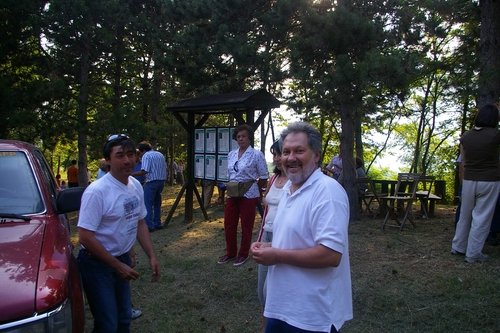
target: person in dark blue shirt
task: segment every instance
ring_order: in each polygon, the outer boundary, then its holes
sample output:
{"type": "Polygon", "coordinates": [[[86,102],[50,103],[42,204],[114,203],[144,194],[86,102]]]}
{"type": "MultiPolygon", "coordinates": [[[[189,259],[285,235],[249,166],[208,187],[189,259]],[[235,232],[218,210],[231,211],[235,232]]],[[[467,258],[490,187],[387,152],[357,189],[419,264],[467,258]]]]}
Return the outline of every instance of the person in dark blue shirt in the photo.
{"type": "MultiPolygon", "coordinates": [[[[134,172],[140,171],[142,167],[142,158],[139,154],[139,151],[137,154],[137,162],[133,170],[134,175],[136,173],[134,172]]],[[[142,185],[144,185],[145,181],[145,174],[140,174],[142,175],[135,175],[134,178],[138,180],[141,184],[142,185]]]]}

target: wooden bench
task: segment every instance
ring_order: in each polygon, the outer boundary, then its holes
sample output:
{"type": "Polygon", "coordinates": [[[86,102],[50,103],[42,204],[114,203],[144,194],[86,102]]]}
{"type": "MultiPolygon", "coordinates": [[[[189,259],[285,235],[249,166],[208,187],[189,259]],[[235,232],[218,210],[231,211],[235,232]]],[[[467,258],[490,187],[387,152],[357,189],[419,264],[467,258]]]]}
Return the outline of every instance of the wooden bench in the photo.
{"type": "Polygon", "coordinates": [[[442,200],[442,198],[434,194],[430,194],[428,198],[429,202],[429,214],[432,218],[434,216],[434,212],[436,201],[442,200]]]}
{"type": "Polygon", "coordinates": [[[423,207],[423,212],[428,212],[428,216],[426,217],[434,217],[435,205],[436,201],[441,200],[442,200],[442,198],[436,195],[431,193],[429,195],[428,191],[420,191],[416,193],[417,198],[420,200],[423,207]]]}

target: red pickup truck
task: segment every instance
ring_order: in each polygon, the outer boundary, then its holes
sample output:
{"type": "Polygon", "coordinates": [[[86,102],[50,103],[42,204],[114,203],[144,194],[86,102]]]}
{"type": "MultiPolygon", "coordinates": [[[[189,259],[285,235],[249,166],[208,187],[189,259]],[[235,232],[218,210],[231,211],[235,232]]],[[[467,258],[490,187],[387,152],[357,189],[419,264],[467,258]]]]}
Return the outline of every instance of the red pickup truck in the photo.
{"type": "Polygon", "coordinates": [[[18,141],[0,140],[0,332],[84,332],[85,314],[83,291],[77,264],[72,251],[69,221],[66,214],[79,209],[81,196],[85,188],[73,188],[61,190],[58,186],[53,174],[41,151],[33,145],[18,141]]]}

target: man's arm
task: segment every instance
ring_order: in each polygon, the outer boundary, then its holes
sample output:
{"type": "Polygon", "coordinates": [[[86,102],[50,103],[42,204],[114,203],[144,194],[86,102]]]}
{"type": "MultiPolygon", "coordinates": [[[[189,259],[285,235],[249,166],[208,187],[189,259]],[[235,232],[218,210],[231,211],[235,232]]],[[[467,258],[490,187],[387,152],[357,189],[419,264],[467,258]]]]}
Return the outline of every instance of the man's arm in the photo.
{"type": "Polygon", "coordinates": [[[141,176],[147,174],[148,172],[144,170],[138,170],[140,171],[136,171],[131,174],[131,176],[135,177],[137,176],[141,176]]]}
{"type": "Polygon", "coordinates": [[[265,179],[260,178],[258,181],[258,183],[259,191],[260,191],[264,188],[266,188],[266,192],[267,190],[268,179],[267,178],[265,179]]]}
{"type": "Polygon", "coordinates": [[[129,254],[131,261],[131,265],[130,265],[133,269],[136,266],[137,262],[136,255],[134,247],[133,247],[129,250],[129,254]]]}
{"type": "Polygon", "coordinates": [[[137,240],[138,238],[139,243],[149,259],[152,274],[151,277],[151,282],[155,282],[158,281],[161,275],[160,268],[156,256],[151,240],[149,231],[146,224],[145,220],[141,219],[138,223],[137,240]]]}
{"type": "Polygon", "coordinates": [[[134,270],[128,265],[120,261],[113,256],[109,253],[95,236],[93,231],[89,230],[79,227],[78,230],[79,237],[79,241],[85,248],[89,252],[94,256],[115,270],[118,275],[126,281],[138,279],[139,273],[134,270]]]}
{"type": "Polygon", "coordinates": [[[461,157],[461,161],[459,167],[459,184],[461,185],[463,181],[464,172],[465,158],[465,151],[462,145],[460,145],[461,157]]]}
{"type": "Polygon", "coordinates": [[[278,249],[271,246],[258,246],[255,242],[252,246],[252,258],[258,263],[268,266],[282,263],[299,267],[310,268],[337,267],[340,263],[342,256],[342,254],[327,247],[322,245],[319,245],[305,249],[291,250],[278,249]]]}
{"type": "Polygon", "coordinates": [[[323,165],[322,170],[323,171],[325,171],[330,174],[333,174],[334,164],[334,160],[335,156],[327,165],[323,165]]]}

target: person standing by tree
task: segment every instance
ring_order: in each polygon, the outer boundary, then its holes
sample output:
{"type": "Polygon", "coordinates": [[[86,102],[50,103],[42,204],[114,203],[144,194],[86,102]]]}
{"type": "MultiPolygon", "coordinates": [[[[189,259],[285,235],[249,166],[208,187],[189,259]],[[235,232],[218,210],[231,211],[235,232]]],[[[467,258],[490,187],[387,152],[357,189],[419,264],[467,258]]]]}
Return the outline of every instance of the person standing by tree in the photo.
{"type": "Polygon", "coordinates": [[[153,150],[149,142],[143,141],[138,144],[139,154],[142,164],[141,170],[132,173],[133,177],[145,175],[144,198],[147,210],[146,223],[150,232],[153,232],[158,229],[162,229],[161,216],[161,195],[167,178],[165,157],[162,153],[153,150]]]}
{"type": "Polygon", "coordinates": [[[461,168],[463,168],[462,194],[460,216],[452,243],[451,254],[466,254],[465,260],[470,263],[487,261],[489,257],[481,252],[490,230],[491,223],[495,208],[498,194],[500,190],[500,171],[499,158],[500,132],[498,128],[498,123],[500,119],[500,111],[497,106],[487,104],[480,109],[475,119],[474,128],[464,133],[460,139],[461,149],[461,168]]]}
{"type": "Polygon", "coordinates": [[[78,169],[76,166],[77,161],[75,160],[73,160],[71,161],[72,165],[67,169],[68,187],[70,188],[79,186],[78,179],[78,169]]]}
{"type": "Polygon", "coordinates": [[[173,164],[173,184],[177,184],[177,179],[178,165],[174,159],[173,164]]]}
{"type": "Polygon", "coordinates": [[[333,157],[330,162],[325,168],[326,171],[332,174],[332,177],[337,180],[338,180],[341,174],[342,170],[342,159],[340,151],[339,154],[333,157]]]}
{"type": "Polygon", "coordinates": [[[87,169],[87,181],[89,185],[92,181],[92,174],[88,168],[87,169]]]}
{"type": "Polygon", "coordinates": [[[251,251],[253,258],[257,263],[269,266],[267,277],[267,292],[264,316],[267,317],[266,333],[305,332],[338,332],[346,320],[352,319],[352,295],[348,243],[349,203],[345,190],[339,183],[324,175],[319,168],[321,157],[321,135],[314,127],[307,123],[300,122],[289,125],[280,135],[283,141],[281,162],[289,181],[285,184],[274,222],[272,243],[257,242],[252,244],[251,251]]]}
{"type": "Polygon", "coordinates": [[[125,134],[116,134],[109,137],[103,148],[103,154],[109,166],[109,174],[88,186],[83,194],[78,223],[79,240],[82,247],[78,256],[78,262],[86,295],[94,320],[94,333],[130,332],[130,323],[132,316],[130,281],[138,278],[140,274],[131,267],[130,251],[137,240],[148,257],[151,270],[151,282],[157,282],[160,277],[160,269],[144,218],[147,212],[144,203],[144,194],[140,183],[130,176],[136,161],[136,149],[132,140],[125,134]]]}
{"type": "Polygon", "coordinates": [[[178,164],[177,165],[177,175],[176,180],[177,178],[177,183],[182,186],[183,184],[184,186],[184,165],[182,160],[179,160],[178,164]]]}
{"type": "Polygon", "coordinates": [[[100,179],[101,178],[106,174],[108,173],[108,166],[105,159],[101,159],[100,161],[99,159],[99,165],[97,177],[96,179],[100,179]]]}

